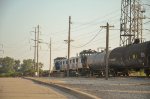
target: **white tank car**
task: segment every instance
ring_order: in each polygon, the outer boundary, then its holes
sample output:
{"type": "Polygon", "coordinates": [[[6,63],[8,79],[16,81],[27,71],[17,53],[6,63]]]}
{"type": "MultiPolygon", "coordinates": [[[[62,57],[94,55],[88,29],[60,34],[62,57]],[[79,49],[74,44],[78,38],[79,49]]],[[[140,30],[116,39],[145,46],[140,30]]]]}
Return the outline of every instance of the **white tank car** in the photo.
{"type": "MultiPolygon", "coordinates": [[[[105,68],[105,58],[106,52],[104,51],[105,52],[100,52],[93,54],[89,56],[87,56],[87,66],[93,70],[104,70],[105,68]]],[[[108,54],[110,54],[111,51],[110,50],[108,54]]]]}

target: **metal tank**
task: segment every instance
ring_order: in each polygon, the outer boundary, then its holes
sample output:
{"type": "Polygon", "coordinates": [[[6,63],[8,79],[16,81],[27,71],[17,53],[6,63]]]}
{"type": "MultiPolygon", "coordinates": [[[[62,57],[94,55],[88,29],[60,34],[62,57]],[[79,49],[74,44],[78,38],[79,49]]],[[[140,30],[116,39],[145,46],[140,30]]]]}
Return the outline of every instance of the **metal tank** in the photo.
{"type": "Polygon", "coordinates": [[[125,66],[124,59],[125,61],[125,57],[126,47],[118,47],[114,49],[113,49],[110,54],[109,57],[109,66],[112,67],[116,67],[116,68],[120,67],[124,67],[125,66]]]}
{"type": "Polygon", "coordinates": [[[150,66],[148,63],[148,57],[150,57],[150,41],[142,43],[138,44],[135,44],[129,45],[125,47],[120,47],[116,48],[110,53],[109,62],[110,67],[115,68],[126,68],[137,69],[144,68],[148,67],[148,65],[150,66]]]}
{"type": "MultiPolygon", "coordinates": [[[[99,52],[91,55],[89,56],[87,56],[87,63],[88,67],[92,69],[93,70],[104,70],[105,68],[105,57],[106,53],[104,50],[103,52],[99,52]]],[[[110,50],[109,53],[111,52],[110,50]]]]}

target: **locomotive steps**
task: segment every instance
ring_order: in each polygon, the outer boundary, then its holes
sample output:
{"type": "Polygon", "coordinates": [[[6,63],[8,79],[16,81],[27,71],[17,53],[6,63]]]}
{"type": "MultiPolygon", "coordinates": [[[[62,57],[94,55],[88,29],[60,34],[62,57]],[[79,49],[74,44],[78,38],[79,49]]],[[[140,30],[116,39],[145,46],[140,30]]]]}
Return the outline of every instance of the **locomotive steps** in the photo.
{"type": "Polygon", "coordinates": [[[79,99],[100,99],[100,98],[95,96],[81,91],[68,87],[58,84],[54,83],[55,82],[50,82],[38,79],[29,77],[24,77],[24,79],[30,80],[39,84],[40,84],[52,87],[64,92],[74,96],[79,99]]]}

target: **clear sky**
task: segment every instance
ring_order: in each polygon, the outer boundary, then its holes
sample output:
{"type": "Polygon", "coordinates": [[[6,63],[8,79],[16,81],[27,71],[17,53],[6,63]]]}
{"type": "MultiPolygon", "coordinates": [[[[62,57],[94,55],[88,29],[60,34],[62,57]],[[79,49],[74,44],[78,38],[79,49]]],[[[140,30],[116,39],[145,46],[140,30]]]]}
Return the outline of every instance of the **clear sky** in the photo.
{"type": "MultiPolygon", "coordinates": [[[[113,29],[119,29],[121,8],[121,0],[0,0],[0,44],[3,44],[3,49],[0,45],[0,49],[4,50],[4,54],[0,51],[0,55],[4,57],[7,56],[22,60],[23,59],[33,58],[34,53],[34,42],[30,39],[34,39],[34,35],[33,31],[35,26],[40,25],[40,38],[44,42],[49,42],[50,36],[52,39],[52,59],[59,57],[63,57],[67,56],[67,44],[63,41],[67,39],[68,33],[68,24],[69,16],[71,16],[71,37],[74,41],[71,44],[71,57],[76,56],[76,54],[85,49],[92,49],[97,50],[98,47],[105,47],[105,28],[98,34],[94,40],[89,43],[90,44],[85,45],[88,42],[101,30],[100,26],[105,25],[108,21],[110,25],[114,25],[116,27],[113,29]]],[[[44,44],[40,44],[40,51],[39,55],[40,59],[38,60],[44,63],[44,69],[48,69],[49,65],[49,49],[48,45],[44,44]]],[[[119,37],[120,33],[119,30],[110,30],[110,45],[111,49],[119,46],[119,37]]],[[[150,41],[150,33],[148,30],[144,30],[143,33],[145,39],[150,41]]],[[[145,5],[146,12],[145,15],[150,18],[150,7],[145,5]]],[[[142,0],[142,4],[150,4],[150,0],[142,0]]],[[[144,25],[144,29],[150,29],[150,23],[144,25]]],[[[144,22],[150,21],[150,19],[145,19],[144,22]]]]}

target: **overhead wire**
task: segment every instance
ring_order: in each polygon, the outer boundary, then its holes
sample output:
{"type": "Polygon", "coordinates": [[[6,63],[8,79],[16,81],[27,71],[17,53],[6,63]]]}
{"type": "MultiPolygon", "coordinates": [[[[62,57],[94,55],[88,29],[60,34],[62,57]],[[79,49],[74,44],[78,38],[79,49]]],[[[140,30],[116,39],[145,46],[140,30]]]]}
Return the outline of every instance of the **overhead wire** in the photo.
{"type": "MultiPolygon", "coordinates": [[[[109,18],[110,15],[112,15],[112,13],[114,14],[116,12],[119,10],[118,7],[117,10],[116,9],[113,11],[103,16],[101,16],[91,21],[79,25],[74,27],[72,27],[72,31],[79,31],[79,30],[85,29],[87,27],[94,23],[94,22],[97,22],[97,20],[99,20],[100,18],[105,18],[108,17],[109,18]],[[76,30],[73,29],[80,28],[76,30]],[[88,26],[85,25],[88,25],[88,26]],[[86,26],[86,27],[85,26],[86,26]]],[[[54,32],[53,34],[58,34],[58,33],[62,33],[63,34],[67,32],[68,32],[68,29],[65,29],[60,31],[54,32]]],[[[75,22],[72,22],[73,24],[75,24],[75,22]]]]}
{"type": "Polygon", "coordinates": [[[150,21],[148,21],[142,24],[146,24],[150,23],[150,21]]]}
{"type": "MultiPolygon", "coordinates": [[[[98,18],[91,21],[87,23],[85,23],[75,27],[73,27],[72,32],[82,30],[88,27],[89,26],[94,24],[95,26],[95,22],[100,18],[98,16],[98,18]],[[88,26],[87,27],[87,25],[88,25],[88,26]],[[83,28],[83,26],[84,26],[84,27],[83,28]],[[85,26],[86,26],[86,27],[85,28],[85,26]],[[81,27],[82,27],[82,28],[81,29],[81,27]],[[77,30],[77,28],[78,28],[78,29],[77,30]],[[75,31],[75,29],[76,29],[76,30],[75,31]]],[[[82,46],[79,46],[80,48],[85,46],[89,43],[91,42],[95,39],[97,35],[95,35],[91,40],[82,46]]],[[[68,32],[68,30],[66,28],[65,30],[59,31],[54,33],[54,34],[59,33],[65,34],[61,32],[68,32]]],[[[57,43],[60,42],[60,40],[59,38],[59,40],[59,41],[57,40],[56,42],[55,40],[55,44],[57,41],[57,43]]],[[[80,35],[77,36],[82,37],[80,35]]],[[[85,40],[85,36],[83,36],[84,38],[85,40]]],[[[114,10],[113,12],[110,13],[114,13],[114,10]]],[[[61,38],[59,37],[61,36],[56,36],[58,37],[61,38]]],[[[107,16],[108,18],[108,13],[107,16]]],[[[104,22],[103,20],[102,22],[104,22]]],[[[81,35],[83,35],[82,33],[81,35]]],[[[56,49],[58,49],[57,47],[56,49]]],[[[117,10],[118,10],[118,9],[117,8],[117,10]]],[[[115,11],[116,12],[116,9],[115,11]]],[[[111,14],[111,15],[112,15],[113,14],[111,14]]],[[[106,18],[106,15],[105,16],[106,18]]],[[[115,16],[116,18],[116,15],[115,16]]],[[[109,17],[109,19],[110,19],[110,18],[109,17]]],[[[111,17],[111,19],[112,19],[112,18],[111,17]]],[[[78,38],[78,40],[79,40],[79,39],[78,38]]],[[[62,44],[61,43],[61,45],[62,45],[62,44]]],[[[59,47],[60,47],[60,46],[59,45],[59,47]]]]}
{"type": "MultiPolygon", "coordinates": [[[[85,36],[82,36],[82,35],[85,35],[85,34],[82,33],[82,34],[78,35],[76,38],[81,38],[81,37],[84,37],[83,39],[85,39],[85,36]]],[[[93,33],[93,31],[88,33],[86,33],[86,34],[93,33]]],[[[116,21],[116,19],[112,21],[116,21]]],[[[80,39],[77,39],[80,40],[80,39]]],[[[95,30],[94,31],[95,32],[95,30]]],[[[118,22],[117,22],[118,23],[118,22]]],[[[97,31],[97,30],[96,30],[97,31]]],[[[87,35],[86,35],[87,36],[87,35]]]]}
{"type": "Polygon", "coordinates": [[[102,30],[102,27],[101,30],[90,40],[86,43],[80,46],[75,46],[71,45],[72,47],[79,48],[83,47],[87,45],[93,41],[99,34],[102,30]]]}
{"type": "MultiPolygon", "coordinates": [[[[98,18],[88,23],[82,24],[78,26],[74,27],[73,26],[73,31],[77,31],[85,29],[88,29],[86,28],[92,25],[97,25],[104,22],[109,19],[111,19],[119,15],[117,13],[117,15],[109,17],[107,16],[109,15],[102,16],[100,17],[106,18],[107,18],[107,19],[99,22],[95,24],[95,22],[98,22],[96,21],[101,19],[99,18],[98,18]],[[83,28],[83,26],[84,26],[84,27],[83,28]],[[77,29],[76,30],[76,28],[77,28],[77,29]]],[[[118,9],[117,10],[118,12],[118,9]]],[[[116,10],[115,11],[116,13],[116,10]]],[[[114,12],[113,13],[114,15],[114,12]]],[[[111,15],[112,15],[112,14],[111,13],[111,15]]]]}
{"type": "Polygon", "coordinates": [[[93,24],[94,22],[98,22],[96,21],[100,19],[100,18],[104,18],[108,17],[108,16],[113,14],[117,12],[119,9],[118,8],[113,11],[103,16],[100,16],[93,20],[82,24],[78,26],[77,26],[73,28],[77,28],[85,25],[93,24]]]}
{"type": "MultiPolygon", "coordinates": [[[[94,22],[97,22],[97,20],[99,20],[100,19],[100,17],[104,17],[105,18],[105,17],[108,17],[109,18],[110,15],[112,15],[112,13],[114,14],[114,12],[117,12],[118,11],[118,9],[117,10],[116,9],[110,13],[109,13],[103,16],[101,16],[93,20],[75,27],[72,27],[72,32],[74,32],[74,31],[79,31],[79,30],[87,29],[88,26],[90,26],[94,24],[94,22]],[[83,27],[83,26],[86,26],[86,27],[83,27]],[[85,25],[88,25],[88,26],[85,25]]],[[[59,36],[54,36],[58,38],[60,38],[60,36],[63,36],[64,37],[64,33],[69,31],[67,29],[65,29],[61,31],[55,32],[53,34],[57,35],[57,33],[61,33],[59,36]],[[63,34],[61,35],[61,34],[63,34]]],[[[60,39],[55,41],[55,42],[58,43],[60,42],[60,39]]],[[[102,21],[103,23],[104,21],[102,21]]],[[[67,33],[66,34],[67,35],[67,33]]],[[[101,23],[101,22],[100,23],[101,23]]],[[[74,23],[73,23],[74,24],[74,23]]],[[[98,23],[99,24],[99,23],[98,23]]]]}
{"type": "Polygon", "coordinates": [[[90,32],[85,32],[81,34],[77,35],[77,34],[73,37],[78,39],[75,40],[81,40],[83,38],[84,39],[88,36],[94,35],[93,34],[98,32],[100,30],[98,29],[95,30],[90,32]],[[91,35],[86,35],[89,34],[91,35]]]}
{"type": "MultiPolygon", "coordinates": [[[[81,39],[82,41],[81,37],[83,37],[84,40],[86,35],[85,36],[80,36],[82,35],[84,34],[82,34],[79,36],[78,34],[79,37],[77,37],[78,39],[76,40],[80,40],[81,39]]],[[[115,30],[121,30],[119,29],[112,29],[115,30]]],[[[116,24],[116,20],[112,20],[115,21],[116,24]]],[[[90,33],[92,33],[91,31],[90,33]]],[[[89,34],[88,32],[87,34],[89,34]]],[[[118,23],[118,22],[117,21],[117,23],[118,23]]],[[[96,31],[97,31],[97,30],[96,29],[96,31]]],[[[94,32],[95,32],[95,31],[94,30],[94,32]]]]}

